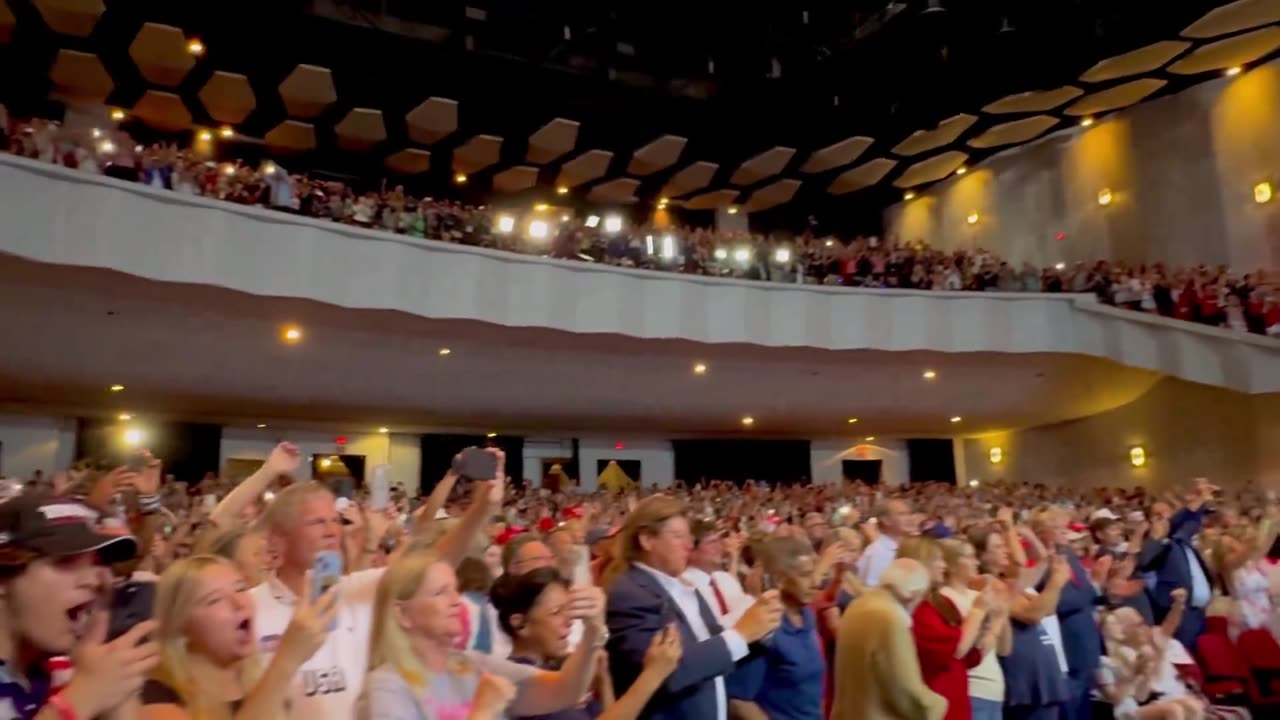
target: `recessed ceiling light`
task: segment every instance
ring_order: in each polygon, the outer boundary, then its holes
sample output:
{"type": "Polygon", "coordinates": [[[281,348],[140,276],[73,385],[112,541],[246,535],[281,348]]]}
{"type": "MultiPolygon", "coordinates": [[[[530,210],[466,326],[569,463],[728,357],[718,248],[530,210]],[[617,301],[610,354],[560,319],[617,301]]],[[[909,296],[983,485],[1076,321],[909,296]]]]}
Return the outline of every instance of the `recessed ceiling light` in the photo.
{"type": "Polygon", "coordinates": [[[950,418],[950,422],[953,423],[958,423],[962,421],[962,417],[960,416],[954,416],[950,418]]]}
{"type": "Polygon", "coordinates": [[[1085,128],[1092,126],[1095,122],[1094,118],[1090,117],[1086,117],[1080,121],[1080,125],[1085,128]]]}
{"type": "Polygon", "coordinates": [[[389,428],[385,427],[379,427],[377,432],[385,434],[389,432],[389,428]]]}
{"type": "Polygon", "coordinates": [[[736,215],[739,211],[738,207],[734,206],[729,206],[726,212],[730,215],[736,215]]]}
{"type": "Polygon", "coordinates": [[[754,418],[750,416],[742,417],[741,423],[745,426],[752,426],[754,423],[754,418]]]}
{"type": "Polygon", "coordinates": [[[876,440],[876,436],[868,436],[865,438],[865,442],[872,442],[876,440]]]}
{"type": "Polygon", "coordinates": [[[467,175],[463,173],[457,173],[454,177],[454,182],[459,185],[466,184],[468,179],[467,175]]]}
{"type": "Polygon", "coordinates": [[[856,424],[859,420],[858,418],[854,417],[847,419],[847,424],[856,424]]]}
{"type": "Polygon", "coordinates": [[[908,201],[914,199],[916,195],[915,191],[908,190],[904,195],[904,200],[908,201]]]}
{"type": "Polygon", "coordinates": [[[963,175],[967,173],[967,167],[962,165],[955,170],[955,175],[963,175]]]}
{"type": "Polygon", "coordinates": [[[126,421],[131,420],[133,416],[128,413],[121,413],[117,416],[119,421],[126,421]]]}
{"type": "Polygon", "coordinates": [[[1235,66],[1230,68],[1225,72],[1226,76],[1231,77],[1239,75],[1243,69],[1241,66],[1235,66]]]}
{"type": "Polygon", "coordinates": [[[559,186],[556,190],[557,194],[562,195],[568,194],[570,190],[567,186],[559,186]]]}
{"type": "Polygon", "coordinates": [[[187,50],[191,55],[200,56],[205,52],[205,47],[199,39],[193,38],[187,42],[187,50]]]}
{"type": "Polygon", "coordinates": [[[693,367],[694,374],[701,375],[706,374],[708,370],[708,366],[704,363],[696,363],[693,367]]]}
{"type": "Polygon", "coordinates": [[[497,433],[495,432],[489,432],[491,433],[487,433],[486,437],[489,438],[493,438],[497,437],[497,433]]]}
{"type": "Polygon", "coordinates": [[[114,384],[109,386],[109,391],[114,392],[120,392],[124,390],[126,386],[119,384],[114,384]]]}
{"type": "Polygon", "coordinates": [[[443,347],[438,350],[438,355],[442,356],[446,356],[451,354],[451,348],[443,347]]]}
{"type": "Polygon", "coordinates": [[[922,377],[927,380],[934,380],[937,376],[937,372],[931,369],[929,369],[923,372],[922,377]]]}
{"type": "Polygon", "coordinates": [[[300,342],[303,336],[301,328],[295,325],[287,325],[282,328],[281,336],[283,341],[287,343],[292,344],[300,342]]]}
{"type": "Polygon", "coordinates": [[[256,427],[260,429],[267,428],[267,425],[265,424],[259,423],[256,427]]]}

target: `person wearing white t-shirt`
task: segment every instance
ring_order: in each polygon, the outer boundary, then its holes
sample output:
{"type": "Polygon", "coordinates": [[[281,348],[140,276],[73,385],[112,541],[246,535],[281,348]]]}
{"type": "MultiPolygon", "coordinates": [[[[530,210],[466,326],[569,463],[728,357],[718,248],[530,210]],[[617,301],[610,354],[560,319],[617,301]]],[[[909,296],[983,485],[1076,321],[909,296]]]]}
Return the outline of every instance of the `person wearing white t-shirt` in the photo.
{"type": "MultiPolygon", "coordinates": [[[[290,486],[278,494],[264,516],[270,542],[281,562],[276,572],[251,591],[255,605],[255,623],[260,648],[265,655],[273,654],[293,613],[297,597],[310,591],[305,579],[319,552],[341,552],[342,530],[335,497],[328,488],[314,481],[290,486]]],[[[340,580],[336,627],[321,646],[293,677],[288,697],[292,716],[309,720],[347,720],[351,718],[367,671],[376,587],[386,568],[351,573],[340,580]]],[[[456,566],[465,554],[472,537],[483,529],[488,518],[502,502],[503,481],[477,483],[472,504],[457,526],[433,546],[437,555],[456,566]]],[[[501,451],[490,450],[499,456],[498,467],[500,478],[503,464],[501,451]]]]}
{"type": "MultiPolygon", "coordinates": [[[[1008,656],[1012,651],[1012,630],[1007,617],[996,618],[1001,624],[995,648],[984,653],[980,662],[968,670],[968,692],[972,707],[972,716],[978,720],[998,720],[1002,715],[1005,692],[1004,675],[997,656],[1008,656]]],[[[969,585],[978,578],[979,565],[975,549],[969,542],[952,538],[941,541],[943,556],[947,564],[946,583],[939,591],[954,603],[961,617],[967,616],[980,592],[969,585]]],[[[985,575],[981,580],[998,589],[999,581],[985,575]]]]}

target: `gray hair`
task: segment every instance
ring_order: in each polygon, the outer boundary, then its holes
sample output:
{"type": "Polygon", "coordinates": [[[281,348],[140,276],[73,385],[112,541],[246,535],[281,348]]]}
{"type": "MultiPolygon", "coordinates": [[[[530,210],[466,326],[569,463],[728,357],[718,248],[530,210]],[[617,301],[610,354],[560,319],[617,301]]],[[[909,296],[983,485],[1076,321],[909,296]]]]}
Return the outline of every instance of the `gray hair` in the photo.
{"type": "Polygon", "coordinates": [[[930,574],[923,564],[915,560],[906,558],[898,558],[891,562],[880,577],[879,586],[888,590],[901,602],[906,604],[920,597],[929,590],[931,583],[930,574]]]}

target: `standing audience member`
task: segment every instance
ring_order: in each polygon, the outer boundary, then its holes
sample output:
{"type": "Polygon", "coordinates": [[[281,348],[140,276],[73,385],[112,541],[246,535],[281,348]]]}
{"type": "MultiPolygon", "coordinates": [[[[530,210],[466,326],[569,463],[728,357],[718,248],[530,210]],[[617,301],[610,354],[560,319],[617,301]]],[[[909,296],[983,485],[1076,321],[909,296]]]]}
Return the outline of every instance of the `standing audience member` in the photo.
{"type": "Polygon", "coordinates": [[[903,500],[894,499],[886,502],[877,508],[874,516],[878,534],[874,541],[867,546],[858,563],[858,575],[866,586],[874,586],[878,583],[880,575],[896,557],[899,544],[904,537],[914,532],[915,528],[911,527],[913,514],[910,504],[903,500]]]}
{"type": "Polygon", "coordinates": [[[1186,647],[1193,648],[1205,625],[1205,610],[1213,598],[1210,571],[1193,542],[1203,526],[1204,506],[1212,497],[1215,488],[1202,478],[1196,480],[1192,489],[1186,494],[1185,505],[1165,521],[1161,511],[1157,516],[1160,522],[1153,521],[1153,530],[1139,562],[1141,569],[1154,574],[1155,580],[1151,598],[1156,620],[1162,623],[1173,607],[1173,590],[1185,589],[1190,593],[1175,637],[1186,647]]]}
{"type": "Polygon", "coordinates": [[[925,685],[911,632],[912,614],[928,594],[930,584],[929,571],[916,561],[904,558],[891,561],[882,571],[879,586],[868,590],[851,604],[840,621],[834,670],[835,690],[830,720],[941,720],[947,711],[947,701],[925,685]]]}
{"type": "Polygon", "coordinates": [[[746,594],[738,578],[724,569],[727,554],[725,532],[716,527],[715,523],[700,518],[691,524],[694,547],[689,559],[689,564],[684,577],[694,585],[712,610],[720,625],[732,625],[755,600],[750,595],[746,594]]]}
{"type": "MultiPolygon", "coordinates": [[[[1060,588],[1056,611],[1062,645],[1067,660],[1070,698],[1065,709],[1065,720],[1092,720],[1091,691],[1101,656],[1101,637],[1094,616],[1094,609],[1101,601],[1101,596],[1075,553],[1066,545],[1067,515],[1061,509],[1053,508],[1039,513],[1033,522],[1033,527],[1042,543],[1048,548],[1057,550],[1069,565],[1071,579],[1060,588]]],[[[1105,578],[1112,559],[1105,556],[1095,564],[1094,571],[1105,578]]]]}
{"type": "MultiPolygon", "coordinates": [[[[1012,630],[1005,606],[1005,612],[994,614],[991,621],[995,631],[995,648],[984,649],[980,662],[968,669],[968,692],[973,720],[1000,720],[1005,696],[1005,680],[998,658],[1008,656],[1012,651],[1012,630]]],[[[941,540],[943,558],[946,565],[946,584],[938,591],[953,603],[957,611],[965,618],[988,590],[1005,602],[1007,598],[1000,580],[990,576],[980,576],[978,560],[974,546],[967,541],[955,539],[941,540]],[[980,590],[970,586],[976,583],[980,586],[980,590]]]]}

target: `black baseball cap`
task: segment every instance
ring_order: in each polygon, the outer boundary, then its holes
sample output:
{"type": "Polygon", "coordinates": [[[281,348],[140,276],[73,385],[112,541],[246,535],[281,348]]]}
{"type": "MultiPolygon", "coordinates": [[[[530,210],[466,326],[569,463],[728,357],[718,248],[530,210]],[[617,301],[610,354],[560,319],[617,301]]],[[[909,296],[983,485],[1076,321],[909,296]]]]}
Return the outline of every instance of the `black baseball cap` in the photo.
{"type": "Polygon", "coordinates": [[[138,545],[133,535],[103,532],[97,526],[99,513],[88,505],[73,499],[42,493],[28,493],[0,502],[0,548],[15,548],[25,550],[41,557],[62,557],[95,551],[103,563],[110,564],[131,560],[137,555],[138,545]]]}

